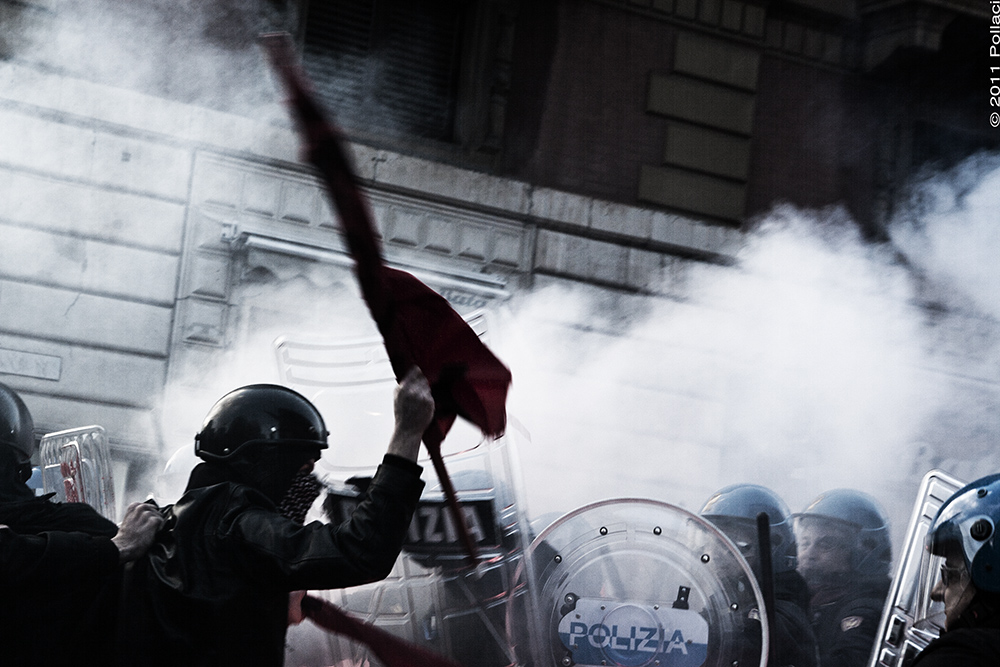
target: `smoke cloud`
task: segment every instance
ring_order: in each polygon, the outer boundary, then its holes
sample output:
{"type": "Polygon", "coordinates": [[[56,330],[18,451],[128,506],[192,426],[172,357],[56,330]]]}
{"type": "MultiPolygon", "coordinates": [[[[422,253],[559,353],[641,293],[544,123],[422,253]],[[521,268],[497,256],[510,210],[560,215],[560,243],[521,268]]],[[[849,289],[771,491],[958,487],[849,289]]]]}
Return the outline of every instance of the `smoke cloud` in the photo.
{"type": "Polygon", "coordinates": [[[192,0],[64,0],[46,7],[20,2],[4,24],[10,31],[1,46],[1,56],[16,62],[39,64],[49,71],[260,119],[263,111],[272,122],[288,123],[274,99],[273,89],[255,39],[262,32],[287,29],[297,21],[294,8],[286,8],[281,0],[226,0],[207,2],[192,0]]]}
{"type": "MultiPolygon", "coordinates": [[[[686,271],[682,298],[635,296],[540,277],[536,290],[517,294],[494,314],[488,336],[491,347],[512,370],[514,382],[507,406],[513,422],[531,434],[518,453],[532,516],[569,511],[587,502],[626,496],[655,498],[696,511],[715,490],[736,482],[769,485],[797,512],[824,490],[845,486],[871,493],[887,508],[898,545],[922,475],[935,466],[968,480],[993,471],[992,446],[1000,430],[995,418],[998,348],[990,302],[997,279],[991,251],[1000,241],[989,233],[990,213],[997,207],[999,168],[970,165],[978,176],[959,193],[960,173],[949,173],[922,184],[921,207],[911,206],[898,223],[899,247],[864,243],[843,210],[809,211],[779,206],[750,232],[733,268],[691,263],[686,271]]],[[[258,333],[210,374],[214,384],[164,418],[167,424],[200,419],[221,392],[251,381],[275,381],[277,369],[272,343],[281,333],[320,340],[377,337],[349,273],[336,282],[299,278],[279,288],[261,284],[245,297],[254,312],[272,314],[244,327],[258,333]]],[[[331,421],[332,440],[350,443],[341,453],[357,462],[378,463],[391,427],[391,386],[360,397],[332,390],[313,395],[331,421]]]]}
{"type": "Polygon", "coordinates": [[[993,318],[1000,316],[1000,264],[996,260],[998,231],[995,223],[1000,190],[1000,155],[982,154],[972,158],[948,173],[927,175],[919,181],[891,229],[893,241],[945,296],[955,303],[949,304],[967,310],[977,310],[993,318]]]}
{"type": "Polygon", "coordinates": [[[805,211],[779,206],[747,238],[736,269],[694,265],[688,270],[685,300],[650,299],[615,310],[578,288],[552,285],[512,303],[502,353],[514,371],[515,385],[509,408],[532,430],[532,450],[521,454],[533,512],[566,511],[583,503],[613,496],[649,496],[697,511],[712,492],[731,483],[753,482],[774,488],[796,512],[825,490],[846,486],[873,494],[889,511],[898,545],[922,475],[935,466],[970,481],[997,468],[991,447],[1000,432],[996,419],[998,270],[995,212],[1000,204],[1000,172],[996,159],[979,157],[959,169],[921,182],[893,229],[899,247],[866,245],[841,210],[805,211]]]}
{"type": "MultiPolygon", "coordinates": [[[[897,213],[890,246],[865,245],[842,210],[806,211],[780,206],[748,235],[736,267],[689,264],[678,298],[628,296],[539,277],[535,291],[518,294],[495,315],[490,344],[514,372],[509,412],[532,436],[520,455],[532,515],[570,510],[586,502],[617,496],[652,497],[696,510],[713,491],[732,482],[756,482],[775,488],[796,511],[825,489],[846,485],[872,493],[890,510],[898,536],[909,513],[919,476],[936,465],[967,479],[994,471],[1000,372],[996,327],[1000,306],[1000,242],[995,223],[1000,197],[1000,158],[980,155],[957,169],[925,178],[897,213]]],[[[276,3],[122,2],[58,2],[58,11],[22,8],[16,18],[18,34],[4,40],[5,54],[16,61],[50,63],[60,72],[287,124],[253,38],[263,29],[281,28],[291,16],[276,3]]],[[[272,341],[281,334],[332,339],[374,335],[351,279],[309,276],[276,287],[266,283],[244,292],[244,320],[240,347],[166,389],[163,414],[165,455],[188,445],[214,399],[238,385],[279,379],[272,341]]],[[[350,441],[366,431],[384,437],[392,389],[331,419],[350,441]],[[350,413],[369,415],[350,426],[350,413]]],[[[329,392],[317,402],[344,405],[348,396],[329,392]]]]}
{"type": "MultiPolygon", "coordinates": [[[[534,483],[538,506],[573,505],[611,495],[654,497],[695,510],[718,487],[737,482],[755,482],[775,488],[793,506],[803,505],[831,484],[878,488],[893,460],[915,436],[917,406],[933,402],[934,389],[919,377],[922,348],[918,327],[920,314],[909,304],[905,271],[860,242],[851,227],[816,214],[787,209],[775,212],[748,240],[737,269],[693,265],[688,276],[688,298],[681,303],[654,299],[613,338],[607,333],[583,333],[583,350],[564,340],[535,341],[531,321],[549,322],[555,304],[570,301],[559,286],[531,296],[512,319],[527,344],[508,352],[517,382],[511,407],[532,429],[538,449],[558,449],[557,460],[589,462],[565,484],[534,483]],[[554,345],[572,359],[544,397],[538,396],[548,364],[543,359],[554,345]]],[[[532,476],[531,454],[524,454],[526,474],[532,476]]],[[[587,323],[589,315],[570,317],[587,323]]]]}

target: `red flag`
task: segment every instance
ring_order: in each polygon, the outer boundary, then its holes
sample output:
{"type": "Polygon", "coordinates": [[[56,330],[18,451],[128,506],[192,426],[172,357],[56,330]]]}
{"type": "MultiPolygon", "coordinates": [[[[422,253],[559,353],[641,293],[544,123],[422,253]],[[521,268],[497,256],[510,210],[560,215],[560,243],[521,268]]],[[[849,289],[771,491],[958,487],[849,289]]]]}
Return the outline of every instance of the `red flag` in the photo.
{"type": "Polygon", "coordinates": [[[354,618],[328,602],[306,594],[302,601],[301,606],[303,614],[319,626],[329,631],[349,637],[366,645],[388,667],[462,667],[447,657],[441,656],[418,645],[407,642],[376,626],[354,618]]]}
{"type": "Polygon", "coordinates": [[[289,102],[304,140],[307,157],[318,170],[332,198],[356,266],[361,291],[381,335],[397,380],[402,378],[412,365],[418,366],[429,381],[435,401],[435,416],[423,437],[448,501],[451,515],[469,555],[475,560],[475,551],[441,455],[440,445],[458,415],[478,426],[486,436],[501,436],[506,426],[505,399],[512,378],[509,370],[499,361],[445,299],[411,275],[384,265],[370,210],[353,173],[337,129],[325,117],[324,112],[309,91],[308,82],[297,62],[290,37],[285,33],[262,35],[262,42],[290,97],[289,102]]]}

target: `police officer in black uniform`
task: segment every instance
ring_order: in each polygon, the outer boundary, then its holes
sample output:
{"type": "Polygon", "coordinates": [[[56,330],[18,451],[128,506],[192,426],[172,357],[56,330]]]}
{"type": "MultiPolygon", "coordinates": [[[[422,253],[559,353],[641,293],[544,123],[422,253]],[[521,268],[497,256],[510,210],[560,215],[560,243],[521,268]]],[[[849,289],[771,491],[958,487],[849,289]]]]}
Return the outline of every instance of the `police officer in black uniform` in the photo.
{"type": "Polygon", "coordinates": [[[45,665],[94,664],[107,650],[112,631],[115,588],[120,572],[120,564],[138,557],[147,549],[162,521],[153,507],[133,504],[123,519],[121,529],[85,503],[53,503],[49,496],[37,497],[26,484],[32,473],[31,458],[35,448],[33,418],[17,392],[0,383],[0,633],[0,665],[45,665]]]}
{"type": "Polygon", "coordinates": [[[945,617],[943,634],[927,646],[912,663],[912,667],[995,667],[1000,664],[1000,545],[997,534],[1000,523],[1000,474],[994,474],[976,481],[959,490],[941,506],[928,532],[925,559],[921,577],[927,587],[940,574],[930,596],[932,600],[943,604],[945,617]]]}
{"type": "Polygon", "coordinates": [[[869,495],[850,489],[836,489],[821,494],[801,513],[795,516],[795,530],[799,551],[798,569],[808,584],[811,595],[810,608],[811,620],[819,648],[821,667],[864,667],[870,658],[884,605],[890,586],[891,548],[888,521],[879,504],[869,495]]]}
{"type": "Polygon", "coordinates": [[[789,509],[782,499],[767,487],[751,484],[736,484],[720,489],[706,503],[699,514],[718,527],[737,547],[750,565],[758,581],[762,582],[761,559],[758,551],[757,516],[764,511],[769,518],[775,605],[774,622],[770,637],[775,664],[779,667],[815,667],[818,663],[816,642],[807,615],[809,598],[805,582],[796,571],[796,546],[789,509]]]}

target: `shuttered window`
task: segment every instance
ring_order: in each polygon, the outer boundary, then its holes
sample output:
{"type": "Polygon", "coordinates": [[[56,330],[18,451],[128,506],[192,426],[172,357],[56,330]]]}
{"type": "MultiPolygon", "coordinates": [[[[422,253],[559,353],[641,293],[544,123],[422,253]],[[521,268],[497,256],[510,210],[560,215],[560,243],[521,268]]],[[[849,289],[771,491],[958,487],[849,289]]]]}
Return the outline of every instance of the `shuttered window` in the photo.
{"type": "Polygon", "coordinates": [[[452,141],[462,36],[469,0],[311,0],[306,17],[304,62],[320,96],[342,125],[361,132],[452,141]]]}

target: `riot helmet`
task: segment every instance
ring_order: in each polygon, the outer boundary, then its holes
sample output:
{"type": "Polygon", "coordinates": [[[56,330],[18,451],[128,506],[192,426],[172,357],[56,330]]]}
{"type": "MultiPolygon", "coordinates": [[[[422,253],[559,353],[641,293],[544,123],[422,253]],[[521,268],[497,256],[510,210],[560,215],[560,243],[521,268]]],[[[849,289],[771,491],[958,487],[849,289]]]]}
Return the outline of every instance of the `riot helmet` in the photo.
{"type": "Polygon", "coordinates": [[[867,579],[888,577],[891,565],[891,544],[887,516],[875,499],[866,493],[851,489],[834,489],[820,495],[793,519],[799,548],[800,570],[811,584],[819,579],[858,577],[867,579]],[[814,568],[826,567],[818,565],[809,550],[843,554],[843,569],[839,571],[815,572],[814,568]]]}
{"type": "Polygon", "coordinates": [[[322,417],[316,408],[302,395],[284,386],[267,384],[256,384],[238,388],[225,395],[212,407],[195,439],[195,453],[205,461],[226,461],[239,457],[245,447],[257,445],[270,445],[314,449],[326,449],[328,434],[322,417]]]}
{"type": "Polygon", "coordinates": [[[32,472],[30,460],[35,447],[33,430],[34,426],[32,417],[24,402],[16,392],[6,385],[0,383],[0,446],[5,450],[3,459],[7,460],[13,457],[13,464],[16,468],[16,477],[19,482],[27,482],[32,472]]]}
{"type": "Polygon", "coordinates": [[[769,520],[772,563],[775,574],[796,570],[797,565],[795,537],[791,525],[791,513],[784,501],[774,492],[763,486],[745,483],[727,486],[715,493],[705,504],[699,515],[710,521],[733,541],[756,572],[759,568],[759,557],[757,553],[757,516],[762,512],[767,513],[769,520]]]}
{"type": "Polygon", "coordinates": [[[957,492],[941,507],[928,532],[927,550],[934,555],[944,556],[948,546],[957,547],[960,551],[967,571],[977,589],[992,593],[1000,593],[1000,549],[996,539],[997,527],[1000,523],[1000,474],[994,474],[973,482],[957,492]]]}
{"type": "Polygon", "coordinates": [[[963,618],[971,625],[987,614],[1000,614],[1000,548],[997,543],[997,528],[1000,523],[1000,474],[993,474],[971,483],[955,492],[939,509],[928,530],[918,580],[920,587],[916,627],[938,631],[950,629],[963,618]]]}

